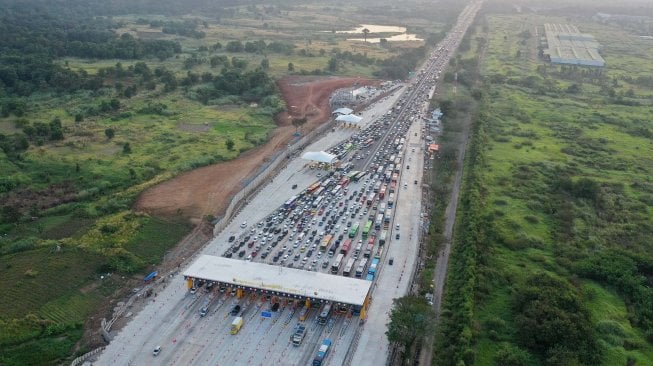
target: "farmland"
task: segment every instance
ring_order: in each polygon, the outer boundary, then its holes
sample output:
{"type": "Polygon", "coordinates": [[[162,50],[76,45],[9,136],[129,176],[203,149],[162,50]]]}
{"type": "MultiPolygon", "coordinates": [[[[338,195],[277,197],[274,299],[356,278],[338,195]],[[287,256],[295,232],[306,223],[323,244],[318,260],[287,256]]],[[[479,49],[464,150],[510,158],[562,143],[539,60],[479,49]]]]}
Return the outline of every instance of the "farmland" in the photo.
{"type": "Polygon", "coordinates": [[[491,365],[541,365],[560,364],[645,365],[653,362],[651,269],[653,265],[650,240],[653,218],[651,182],[653,151],[651,112],[653,89],[641,76],[651,74],[651,49],[647,44],[622,28],[595,23],[588,16],[564,17],[531,13],[515,14],[493,4],[479,20],[472,38],[482,51],[476,55],[462,54],[470,66],[477,57],[483,84],[480,112],[474,126],[474,135],[466,163],[466,176],[451,265],[438,344],[440,351],[436,365],[454,365],[463,359],[466,364],[491,365]],[[606,65],[602,71],[550,65],[538,58],[536,30],[546,23],[572,23],[601,42],[606,65]]]}

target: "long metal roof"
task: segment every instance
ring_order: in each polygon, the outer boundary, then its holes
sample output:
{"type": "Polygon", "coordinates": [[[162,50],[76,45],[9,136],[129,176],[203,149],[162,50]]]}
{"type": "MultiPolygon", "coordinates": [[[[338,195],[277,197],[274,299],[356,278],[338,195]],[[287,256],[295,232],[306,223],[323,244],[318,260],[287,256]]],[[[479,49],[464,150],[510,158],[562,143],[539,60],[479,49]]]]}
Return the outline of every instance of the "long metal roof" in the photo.
{"type": "Polygon", "coordinates": [[[287,294],[326,300],[336,302],[362,306],[369,291],[372,283],[371,281],[285,267],[208,255],[202,255],[182,274],[186,277],[195,278],[283,293],[287,294]]]}

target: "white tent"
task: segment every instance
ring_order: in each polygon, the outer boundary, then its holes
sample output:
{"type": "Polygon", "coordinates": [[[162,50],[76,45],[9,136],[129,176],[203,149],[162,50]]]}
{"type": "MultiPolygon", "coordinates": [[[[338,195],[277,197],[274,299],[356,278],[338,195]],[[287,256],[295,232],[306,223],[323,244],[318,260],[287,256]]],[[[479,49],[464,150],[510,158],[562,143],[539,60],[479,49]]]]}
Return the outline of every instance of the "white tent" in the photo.
{"type": "Polygon", "coordinates": [[[341,115],[336,118],[336,121],[339,121],[348,123],[352,123],[356,124],[361,122],[362,120],[362,118],[355,115],[350,114],[348,115],[341,115]]]}
{"type": "Polygon", "coordinates": [[[347,115],[351,114],[353,111],[353,110],[349,108],[346,108],[342,107],[344,108],[339,108],[333,111],[332,114],[336,114],[347,115]]]}
{"type": "Polygon", "coordinates": [[[325,152],[324,151],[320,151],[318,152],[307,152],[302,155],[302,159],[325,163],[331,163],[335,162],[336,158],[336,156],[325,152]]]}

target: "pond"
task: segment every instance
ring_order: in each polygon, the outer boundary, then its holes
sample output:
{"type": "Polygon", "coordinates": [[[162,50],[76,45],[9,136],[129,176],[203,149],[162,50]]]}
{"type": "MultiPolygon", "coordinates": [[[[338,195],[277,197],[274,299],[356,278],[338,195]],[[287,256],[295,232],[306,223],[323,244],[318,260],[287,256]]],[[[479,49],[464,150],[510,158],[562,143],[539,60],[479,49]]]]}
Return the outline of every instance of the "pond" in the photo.
{"type": "MultiPolygon", "coordinates": [[[[336,31],[336,33],[347,34],[356,34],[361,35],[363,29],[367,28],[372,33],[398,33],[394,35],[383,37],[367,38],[367,42],[374,43],[379,43],[381,38],[386,38],[389,42],[406,41],[424,41],[415,34],[406,33],[406,28],[398,26],[377,25],[369,24],[361,24],[361,25],[352,30],[336,31]]],[[[348,38],[347,41],[364,41],[364,37],[358,37],[356,38],[348,38]]]]}

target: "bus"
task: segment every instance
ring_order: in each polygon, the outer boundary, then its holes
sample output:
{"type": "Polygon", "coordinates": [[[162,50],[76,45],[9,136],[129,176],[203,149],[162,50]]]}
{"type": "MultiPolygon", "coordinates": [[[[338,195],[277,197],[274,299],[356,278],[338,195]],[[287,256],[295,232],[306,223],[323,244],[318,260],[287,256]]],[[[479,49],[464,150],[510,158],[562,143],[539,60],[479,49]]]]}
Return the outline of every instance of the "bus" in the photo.
{"type": "Polygon", "coordinates": [[[320,183],[319,181],[312,184],[312,185],[307,188],[307,193],[311,194],[315,192],[319,187],[320,189],[320,183]]]}
{"type": "Polygon", "coordinates": [[[387,208],[384,215],[384,222],[385,224],[389,224],[392,216],[392,210],[391,208],[387,208]]]}
{"type": "Polygon", "coordinates": [[[387,184],[383,184],[381,187],[381,189],[379,191],[379,200],[383,200],[384,199],[387,188],[387,184]]]}
{"type": "Polygon", "coordinates": [[[368,195],[367,199],[367,203],[366,201],[367,206],[371,206],[374,201],[376,194],[373,192],[372,192],[368,195]]]}
{"type": "Polygon", "coordinates": [[[368,280],[373,280],[376,274],[377,268],[380,261],[380,259],[376,257],[374,258],[373,258],[369,268],[368,271],[367,281],[368,280]]]}
{"type": "Polygon", "coordinates": [[[333,237],[331,234],[327,234],[322,240],[319,247],[319,251],[322,252],[326,252],[331,241],[333,237]]]}
{"type": "Polygon", "coordinates": [[[379,193],[381,185],[381,184],[380,180],[379,182],[376,182],[373,188],[373,192],[375,193],[379,193]]]}
{"type": "Polygon", "coordinates": [[[336,274],[339,272],[341,265],[342,267],[342,262],[344,258],[344,254],[340,253],[339,253],[336,258],[331,267],[331,273],[336,274]]]}
{"type": "Polygon", "coordinates": [[[374,246],[374,244],[372,243],[368,243],[364,252],[363,257],[365,258],[369,258],[372,254],[374,246]]]}
{"type": "Polygon", "coordinates": [[[365,271],[365,270],[368,259],[366,258],[362,258],[358,266],[355,273],[355,277],[360,279],[365,271]]]}
{"type": "Polygon", "coordinates": [[[295,195],[291,197],[284,203],[284,208],[287,209],[291,209],[295,207],[296,201],[298,197],[295,195]]]}
{"type": "Polygon", "coordinates": [[[369,139],[364,142],[363,141],[362,147],[365,148],[366,148],[372,145],[374,141],[374,140],[370,138],[371,139],[369,139]]]}
{"type": "Polygon", "coordinates": [[[319,315],[318,316],[317,321],[318,319],[318,324],[322,325],[326,324],[330,316],[331,310],[331,303],[327,302],[322,308],[319,315]]]}
{"type": "Polygon", "coordinates": [[[341,187],[342,186],[338,185],[332,190],[331,194],[335,196],[341,189],[341,187]]]}
{"type": "Polygon", "coordinates": [[[312,207],[313,209],[317,209],[321,206],[323,198],[323,196],[318,196],[313,202],[312,207]]]}
{"type": "Polygon", "coordinates": [[[380,235],[379,240],[379,245],[381,246],[385,244],[387,237],[387,230],[383,230],[380,235]]]}
{"type": "Polygon", "coordinates": [[[325,180],[321,182],[321,187],[325,187],[326,188],[331,182],[331,178],[329,178],[325,179],[325,180]]]}
{"type": "Polygon", "coordinates": [[[312,366],[321,366],[327,357],[332,343],[330,339],[324,339],[313,361],[312,366]]]}
{"type": "Polygon", "coordinates": [[[386,206],[385,202],[381,202],[383,203],[380,203],[378,210],[378,212],[382,213],[385,212],[386,206]]]}
{"type": "Polygon", "coordinates": [[[381,165],[379,165],[376,172],[379,176],[380,175],[384,172],[384,167],[381,165]]]}
{"type": "Polygon", "coordinates": [[[313,196],[317,196],[316,197],[321,195],[324,191],[324,187],[320,187],[318,188],[313,192],[313,196]]]}
{"type": "Polygon", "coordinates": [[[340,180],[339,184],[342,188],[346,188],[348,185],[350,181],[348,177],[344,177],[340,180]]]}
{"type": "Polygon", "coordinates": [[[374,223],[375,229],[376,230],[380,230],[382,225],[384,216],[383,213],[380,213],[376,215],[376,219],[374,223]]]}
{"type": "Polygon", "coordinates": [[[355,223],[353,223],[353,224],[349,231],[349,234],[348,234],[350,238],[354,238],[356,235],[358,231],[359,227],[359,223],[357,222],[355,223]]]}
{"type": "Polygon", "coordinates": [[[354,258],[357,258],[359,255],[362,249],[362,243],[359,242],[356,246],[354,252],[354,258]]]}
{"type": "Polygon", "coordinates": [[[351,239],[346,239],[340,249],[340,253],[341,253],[345,255],[347,254],[351,247],[352,241],[351,239]]]}
{"type": "Polygon", "coordinates": [[[347,262],[343,271],[343,276],[347,276],[348,277],[350,276],[354,266],[355,260],[354,258],[349,258],[347,262]]]}
{"type": "Polygon", "coordinates": [[[388,198],[387,204],[388,208],[392,208],[393,206],[395,195],[394,193],[390,193],[389,197],[388,198]]]}
{"type": "Polygon", "coordinates": [[[348,173],[347,172],[347,177],[352,181],[356,181],[355,178],[358,175],[359,171],[352,171],[348,173]]]}
{"type": "Polygon", "coordinates": [[[368,236],[372,227],[373,223],[371,220],[368,220],[365,225],[362,232],[362,237],[365,238],[368,236]]]}

